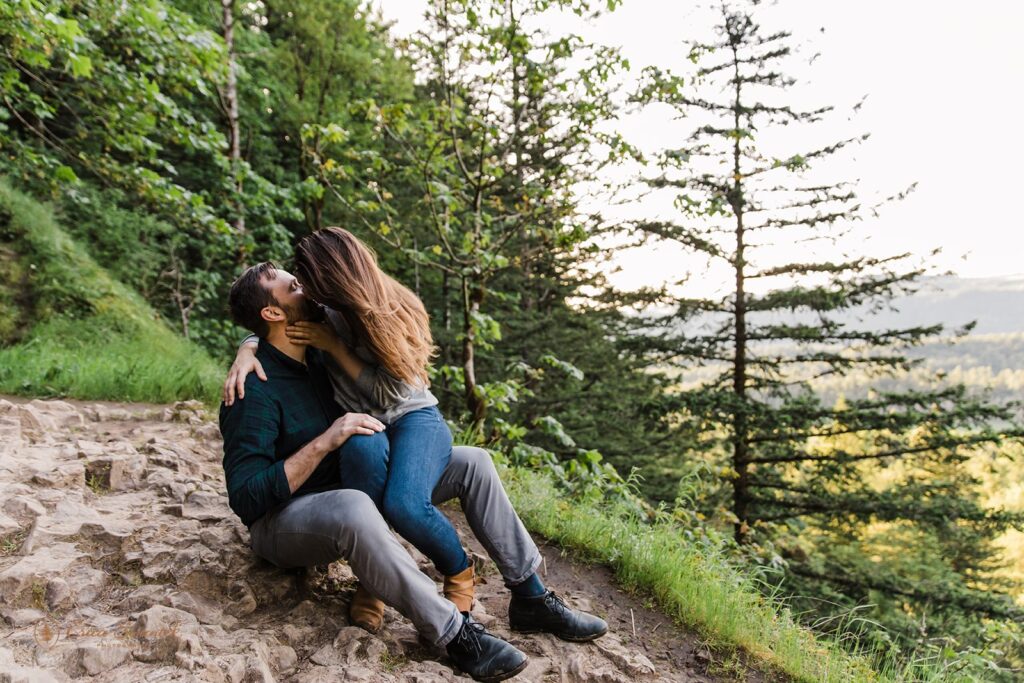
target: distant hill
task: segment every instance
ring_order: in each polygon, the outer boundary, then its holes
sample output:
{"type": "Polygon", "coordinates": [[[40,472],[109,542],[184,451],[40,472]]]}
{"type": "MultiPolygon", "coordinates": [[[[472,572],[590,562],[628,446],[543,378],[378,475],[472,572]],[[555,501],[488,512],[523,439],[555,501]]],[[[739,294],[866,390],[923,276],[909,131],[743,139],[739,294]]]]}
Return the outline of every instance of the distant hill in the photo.
{"type": "Polygon", "coordinates": [[[996,334],[1024,332],[1024,273],[1005,277],[980,278],[939,277],[929,279],[926,287],[913,296],[894,300],[895,311],[885,311],[871,317],[871,326],[876,328],[933,324],[939,322],[952,326],[958,326],[973,320],[978,322],[972,333],[979,334],[996,334]]]}
{"type": "MultiPolygon", "coordinates": [[[[837,318],[854,329],[894,329],[943,324],[949,332],[973,320],[977,323],[971,333],[952,344],[945,340],[934,340],[906,351],[909,356],[924,359],[924,366],[898,378],[869,378],[855,371],[841,377],[832,376],[816,381],[813,386],[826,404],[841,396],[860,396],[869,390],[892,390],[931,386],[936,382],[963,383],[974,389],[990,389],[994,398],[1000,400],[1020,399],[1024,393],[1024,274],[1004,277],[982,278],[939,277],[928,279],[917,294],[893,300],[891,309],[872,313],[865,309],[849,311],[837,318]]],[[[682,373],[682,384],[692,386],[707,381],[721,371],[722,366],[712,365],[701,368],[693,368],[682,373]]],[[[814,322],[813,315],[751,314],[748,319],[754,324],[788,321],[814,322]]],[[[706,333],[721,321],[711,316],[705,316],[690,322],[685,328],[695,334],[706,333]]],[[[771,345],[771,353],[785,353],[796,350],[792,345],[777,343],[771,345]]]]}

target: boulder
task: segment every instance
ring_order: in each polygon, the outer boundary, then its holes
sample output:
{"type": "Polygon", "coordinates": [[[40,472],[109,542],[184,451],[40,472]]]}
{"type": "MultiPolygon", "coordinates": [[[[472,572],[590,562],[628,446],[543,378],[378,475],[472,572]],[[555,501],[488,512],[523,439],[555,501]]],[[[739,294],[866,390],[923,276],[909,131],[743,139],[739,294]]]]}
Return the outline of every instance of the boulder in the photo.
{"type": "Polygon", "coordinates": [[[30,524],[38,517],[46,513],[46,507],[30,495],[13,495],[5,498],[3,505],[3,511],[19,522],[23,525],[30,524]]]}
{"type": "Polygon", "coordinates": [[[33,554],[23,558],[15,564],[0,572],[0,602],[13,606],[22,603],[33,604],[40,608],[49,582],[62,576],[75,561],[83,556],[72,543],[57,543],[40,549],[33,554]]]}
{"type": "Polygon", "coordinates": [[[82,490],[86,484],[85,469],[84,464],[78,461],[61,462],[51,469],[37,471],[30,480],[35,484],[51,488],[82,490]]]}
{"type": "Polygon", "coordinates": [[[341,629],[336,636],[332,644],[321,647],[309,658],[313,662],[324,666],[339,665],[352,665],[368,661],[376,663],[388,652],[388,648],[383,641],[359,627],[353,626],[348,626],[341,629]]]}
{"type": "Polygon", "coordinates": [[[136,659],[147,662],[168,661],[175,661],[175,655],[179,653],[194,655],[202,654],[202,646],[197,635],[198,621],[195,616],[184,611],[160,605],[156,605],[138,614],[135,623],[129,631],[135,644],[132,653],[136,659]]]}
{"type": "Polygon", "coordinates": [[[594,641],[596,647],[603,655],[615,664],[620,671],[624,671],[637,680],[652,679],[656,673],[655,667],[648,657],[635,649],[627,648],[617,637],[606,637],[594,641]]]}
{"type": "Polygon", "coordinates": [[[81,564],[71,565],[64,576],[53,577],[47,584],[45,591],[45,598],[47,606],[51,609],[67,609],[84,606],[90,604],[99,598],[107,583],[107,576],[106,572],[81,564]]]}
{"type": "Polygon", "coordinates": [[[109,638],[86,638],[75,640],[64,656],[63,668],[66,673],[73,677],[79,677],[84,675],[93,676],[106,672],[122,664],[131,657],[131,648],[123,641],[113,640],[109,638]]]}
{"type": "Polygon", "coordinates": [[[64,683],[70,679],[63,672],[46,669],[34,666],[22,665],[17,662],[11,649],[0,647],[0,683],[64,683]]]}
{"type": "Polygon", "coordinates": [[[20,628],[34,624],[47,616],[44,612],[38,609],[26,608],[5,608],[0,610],[0,615],[6,623],[15,628],[20,628]]]}
{"type": "Polygon", "coordinates": [[[19,416],[0,413],[0,455],[6,456],[18,450],[23,444],[22,436],[21,421],[19,416]]]}
{"type": "Polygon", "coordinates": [[[101,490],[118,491],[137,489],[142,486],[145,478],[147,462],[145,456],[136,454],[135,456],[119,454],[88,457],[85,463],[87,481],[93,486],[101,490]]]}
{"type": "Polygon", "coordinates": [[[202,521],[211,521],[222,520],[233,514],[229,506],[226,495],[222,495],[199,491],[194,491],[186,496],[185,500],[181,507],[181,516],[202,521]]]}
{"type": "Polygon", "coordinates": [[[200,595],[194,595],[187,591],[173,591],[162,598],[162,604],[187,612],[195,616],[201,624],[217,624],[221,622],[223,615],[222,609],[215,603],[200,595]]]}
{"type": "Polygon", "coordinates": [[[20,418],[22,433],[33,441],[39,441],[47,439],[58,432],[58,422],[49,414],[39,409],[35,404],[22,404],[15,407],[14,414],[20,418]]]}
{"type": "Polygon", "coordinates": [[[27,407],[31,407],[50,418],[56,426],[64,428],[73,427],[79,427],[85,425],[85,419],[81,412],[73,405],[64,401],[56,400],[51,400],[45,401],[36,399],[30,402],[27,407]]]}

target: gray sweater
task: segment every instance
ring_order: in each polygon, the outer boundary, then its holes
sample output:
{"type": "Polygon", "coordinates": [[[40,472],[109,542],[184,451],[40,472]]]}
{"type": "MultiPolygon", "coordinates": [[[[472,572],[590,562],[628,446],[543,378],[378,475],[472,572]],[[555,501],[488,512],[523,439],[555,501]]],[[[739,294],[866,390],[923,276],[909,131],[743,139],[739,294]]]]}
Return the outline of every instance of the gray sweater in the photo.
{"type": "MultiPolygon", "coordinates": [[[[356,342],[354,335],[344,316],[332,309],[325,308],[327,319],[342,342],[346,344],[365,365],[364,369],[357,379],[353,380],[345,370],[328,354],[324,354],[330,381],[334,391],[334,398],[344,411],[368,414],[388,425],[409,412],[439,404],[436,398],[426,386],[414,386],[395,377],[380,364],[363,341],[356,342]]],[[[254,341],[258,338],[251,334],[243,342],[254,341]]]]}

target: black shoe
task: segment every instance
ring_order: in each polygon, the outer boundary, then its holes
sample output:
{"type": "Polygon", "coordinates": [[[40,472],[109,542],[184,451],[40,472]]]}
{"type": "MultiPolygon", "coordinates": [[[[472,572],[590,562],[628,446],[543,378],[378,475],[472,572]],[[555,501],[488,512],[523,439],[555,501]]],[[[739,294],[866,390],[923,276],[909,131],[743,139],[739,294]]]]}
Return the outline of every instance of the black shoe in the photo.
{"type": "Polygon", "coordinates": [[[463,612],[463,625],[454,639],[446,645],[447,653],[457,667],[478,681],[490,682],[501,681],[516,675],[526,668],[528,661],[527,656],[509,643],[487,632],[483,625],[472,620],[468,613],[463,612]]]}
{"type": "Polygon", "coordinates": [[[608,628],[605,621],[595,616],[568,607],[554,592],[549,590],[539,597],[524,597],[513,595],[509,605],[509,621],[511,629],[522,632],[546,632],[551,633],[564,640],[582,642],[593,640],[605,634],[608,628]]]}

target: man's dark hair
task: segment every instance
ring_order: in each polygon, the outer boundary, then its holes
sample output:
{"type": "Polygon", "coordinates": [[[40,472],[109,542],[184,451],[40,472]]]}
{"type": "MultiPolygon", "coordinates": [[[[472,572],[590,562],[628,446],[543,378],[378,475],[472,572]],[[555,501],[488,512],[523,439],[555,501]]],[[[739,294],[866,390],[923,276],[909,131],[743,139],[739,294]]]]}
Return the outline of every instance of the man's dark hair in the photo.
{"type": "Polygon", "coordinates": [[[229,305],[231,316],[237,324],[251,331],[261,338],[269,334],[269,325],[261,316],[262,309],[270,305],[279,305],[264,281],[275,277],[277,268],[273,262],[263,262],[247,268],[232,284],[229,294],[229,305]]]}

